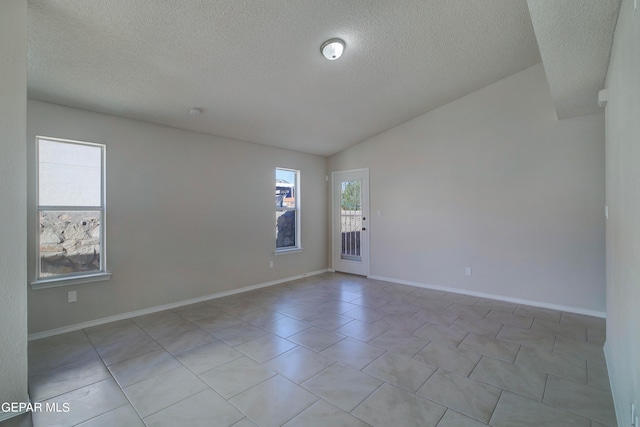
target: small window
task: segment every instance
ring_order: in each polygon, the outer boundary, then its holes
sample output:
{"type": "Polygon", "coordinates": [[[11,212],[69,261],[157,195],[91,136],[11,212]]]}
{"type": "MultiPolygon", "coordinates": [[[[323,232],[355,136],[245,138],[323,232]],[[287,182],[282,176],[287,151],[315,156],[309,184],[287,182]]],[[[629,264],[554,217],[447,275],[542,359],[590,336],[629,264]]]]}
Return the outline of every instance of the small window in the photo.
{"type": "Polygon", "coordinates": [[[38,237],[37,280],[33,284],[65,281],[70,278],[69,283],[88,281],[82,279],[102,277],[107,279],[105,253],[105,145],[98,144],[38,137],[37,142],[38,167],[37,172],[38,237]]]}
{"type": "Polygon", "coordinates": [[[299,205],[300,207],[299,171],[290,169],[276,168],[275,198],[276,200],[276,252],[281,252],[301,249],[299,230],[300,218],[299,205]]]}

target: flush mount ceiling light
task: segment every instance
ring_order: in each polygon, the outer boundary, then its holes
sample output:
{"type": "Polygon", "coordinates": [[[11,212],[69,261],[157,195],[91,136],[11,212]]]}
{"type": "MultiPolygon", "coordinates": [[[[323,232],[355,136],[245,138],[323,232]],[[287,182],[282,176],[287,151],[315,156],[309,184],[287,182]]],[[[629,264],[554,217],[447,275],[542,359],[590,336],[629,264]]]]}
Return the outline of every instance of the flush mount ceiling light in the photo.
{"type": "Polygon", "coordinates": [[[321,47],[321,51],[325,58],[329,60],[336,60],[340,58],[344,50],[345,46],[345,42],[342,40],[337,38],[333,38],[323,43],[321,47]]]}
{"type": "Polygon", "coordinates": [[[189,115],[193,116],[197,116],[203,113],[203,109],[201,108],[193,108],[188,111],[189,115]]]}

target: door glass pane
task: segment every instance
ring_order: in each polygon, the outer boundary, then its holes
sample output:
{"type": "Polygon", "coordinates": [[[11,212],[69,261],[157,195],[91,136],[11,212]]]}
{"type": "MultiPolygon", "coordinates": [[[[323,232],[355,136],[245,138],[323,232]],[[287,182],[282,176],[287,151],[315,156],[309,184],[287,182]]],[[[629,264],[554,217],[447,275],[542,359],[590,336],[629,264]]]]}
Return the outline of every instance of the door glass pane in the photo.
{"type": "Polygon", "coordinates": [[[39,249],[40,267],[40,277],[50,277],[81,272],[100,271],[101,267],[100,262],[101,221],[102,217],[101,211],[46,211],[40,211],[39,219],[40,223],[40,245],[39,249]]]}
{"type": "Polygon", "coordinates": [[[44,206],[101,206],[102,152],[101,147],[40,139],[39,144],[39,205],[44,206]]]}
{"type": "Polygon", "coordinates": [[[341,259],[356,261],[361,261],[361,252],[360,241],[362,226],[362,212],[361,183],[360,179],[350,181],[341,181],[341,212],[340,216],[341,236],[341,259]]]}

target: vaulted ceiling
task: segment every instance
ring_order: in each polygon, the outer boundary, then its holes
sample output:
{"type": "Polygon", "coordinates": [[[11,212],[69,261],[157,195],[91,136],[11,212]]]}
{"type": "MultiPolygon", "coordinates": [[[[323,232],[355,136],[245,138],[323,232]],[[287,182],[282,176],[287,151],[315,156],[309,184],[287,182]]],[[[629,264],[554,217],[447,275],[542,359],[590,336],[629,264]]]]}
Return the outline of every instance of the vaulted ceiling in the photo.
{"type": "Polygon", "coordinates": [[[370,137],[542,61],[559,118],[597,112],[597,91],[603,88],[616,18],[620,0],[384,0],[195,0],[173,1],[143,0],[28,0],[28,98],[236,139],[328,156],[370,137]],[[330,62],[319,53],[322,42],[336,36],[347,43],[343,58],[330,62]],[[187,114],[194,106],[204,111],[198,117],[187,114]]]}

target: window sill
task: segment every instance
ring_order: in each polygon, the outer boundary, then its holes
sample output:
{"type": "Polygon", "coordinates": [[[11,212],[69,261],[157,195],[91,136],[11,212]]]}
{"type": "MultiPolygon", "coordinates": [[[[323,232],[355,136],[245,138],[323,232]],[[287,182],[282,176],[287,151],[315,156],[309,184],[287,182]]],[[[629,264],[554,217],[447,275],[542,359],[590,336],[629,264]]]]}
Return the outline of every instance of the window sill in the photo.
{"type": "Polygon", "coordinates": [[[281,255],[289,254],[294,253],[300,253],[302,252],[302,248],[292,248],[290,249],[280,249],[275,251],[274,253],[276,256],[281,255]]]}
{"type": "Polygon", "coordinates": [[[58,278],[46,279],[42,279],[31,282],[31,288],[34,290],[57,287],[79,284],[110,280],[111,276],[111,272],[99,272],[99,273],[77,276],[70,276],[58,278]]]}

